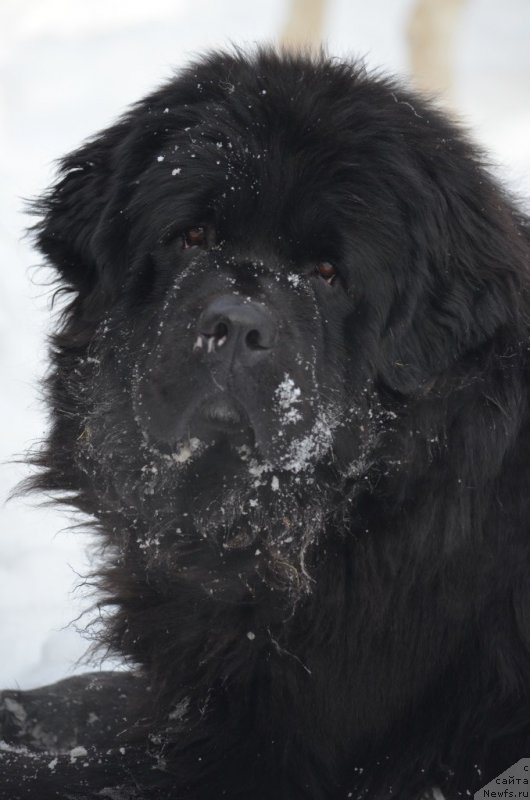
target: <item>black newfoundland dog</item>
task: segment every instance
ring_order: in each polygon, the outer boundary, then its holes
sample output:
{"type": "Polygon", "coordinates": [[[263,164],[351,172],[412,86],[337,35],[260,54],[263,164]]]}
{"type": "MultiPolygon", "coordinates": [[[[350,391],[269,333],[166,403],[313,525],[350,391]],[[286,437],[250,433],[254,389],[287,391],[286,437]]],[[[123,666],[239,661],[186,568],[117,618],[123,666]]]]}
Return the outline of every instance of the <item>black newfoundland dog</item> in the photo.
{"type": "Polygon", "coordinates": [[[421,797],[465,798],[530,752],[530,419],[529,412],[530,238],[527,219],[488,173],[477,150],[443,114],[390,80],[370,76],[354,64],[261,52],[211,55],[185,70],[63,161],[58,182],[38,204],[37,243],[71,297],[54,340],[49,394],[54,423],[34,483],[90,517],[101,537],[103,556],[96,576],[103,622],[99,641],[134,665],[135,674],[96,673],[35,692],[4,692],[3,797],[204,800],[417,800],[421,797]]]}

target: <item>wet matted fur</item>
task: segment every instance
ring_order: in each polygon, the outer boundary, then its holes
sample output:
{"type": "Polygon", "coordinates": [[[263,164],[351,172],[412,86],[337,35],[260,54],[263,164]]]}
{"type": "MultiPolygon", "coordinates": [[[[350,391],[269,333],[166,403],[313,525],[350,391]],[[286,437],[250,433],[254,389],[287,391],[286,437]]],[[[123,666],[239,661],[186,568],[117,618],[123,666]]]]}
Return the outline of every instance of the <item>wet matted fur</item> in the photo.
{"type": "Polygon", "coordinates": [[[75,779],[69,759],[56,763],[53,786],[95,798],[103,787],[133,798],[320,800],[351,798],[415,800],[437,784],[449,799],[465,796],[530,752],[529,463],[529,234],[525,216],[489,174],[477,149],[441,113],[391,80],[369,75],[357,64],[260,53],[213,54],[187,68],[62,162],[59,180],[38,204],[37,245],[73,295],[53,344],[49,398],[54,420],[35,484],[90,515],[106,551],[97,578],[106,617],[101,642],[128,659],[142,675],[142,690],[133,692],[122,742],[95,750],[75,779]]]}

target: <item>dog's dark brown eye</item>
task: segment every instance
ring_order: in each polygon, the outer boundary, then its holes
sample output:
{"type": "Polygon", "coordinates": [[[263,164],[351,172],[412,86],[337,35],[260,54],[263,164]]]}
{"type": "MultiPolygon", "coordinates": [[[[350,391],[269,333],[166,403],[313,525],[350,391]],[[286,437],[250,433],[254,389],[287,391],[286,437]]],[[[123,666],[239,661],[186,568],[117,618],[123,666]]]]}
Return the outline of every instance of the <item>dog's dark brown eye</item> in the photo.
{"type": "Polygon", "coordinates": [[[323,261],[316,264],[316,269],[319,275],[329,284],[331,284],[337,275],[337,271],[333,264],[327,261],[323,261]]]}
{"type": "Polygon", "coordinates": [[[198,226],[187,229],[182,235],[182,239],[183,249],[187,249],[193,247],[200,247],[206,245],[206,229],[202,226],[198,226]]]}

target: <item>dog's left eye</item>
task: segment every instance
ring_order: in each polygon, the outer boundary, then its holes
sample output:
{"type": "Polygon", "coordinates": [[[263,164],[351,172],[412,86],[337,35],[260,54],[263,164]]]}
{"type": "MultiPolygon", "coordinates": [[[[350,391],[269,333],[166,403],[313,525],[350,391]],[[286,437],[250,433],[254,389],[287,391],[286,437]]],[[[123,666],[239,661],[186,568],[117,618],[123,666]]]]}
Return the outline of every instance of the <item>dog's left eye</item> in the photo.
{"type": "Polygon", "coordinates": [[[333,264],[327,261],[322,261],[316,264],[316,269],[317,273],[330,285],[332,284],[338,273],[337,270],[333,264]]]}
{"type": "Polygon", "coordinates": [[[207,240],[205,227],[200,226],[190,228],[183,232],[181,237],[183,249],[188,249],[194,247],[201,247],[205,245],[207,240]]]}

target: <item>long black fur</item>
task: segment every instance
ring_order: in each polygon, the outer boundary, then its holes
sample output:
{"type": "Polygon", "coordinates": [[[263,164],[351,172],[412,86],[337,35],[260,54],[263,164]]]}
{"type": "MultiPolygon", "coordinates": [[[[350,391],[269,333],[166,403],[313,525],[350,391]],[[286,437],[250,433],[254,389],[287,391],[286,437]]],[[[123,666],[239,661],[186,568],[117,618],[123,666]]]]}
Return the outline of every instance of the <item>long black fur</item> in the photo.
{"type": "Polygon", "coordinates": [[[145,798],[303,800],[416,800],[439,785],[448,799],[466,797],[530,751],[530,630],[529,221],[490,175],[477,148],[435,108],[387,78],[369,76],[359,65],[263,52],[211,55],[187,68],[62,162],[59,180],[37,206],[36,243],[72,296],[53,344],[49,399],[54,421],[34,484],[92,518],[105,552],[97,578],[106,618],[100,639],[144,675],[150,690],[138,692],[125,737],[127,781],[117,756],[103,776],[95,756],[82,771],[83,785],[58,770],[53,791],[94,792],[111,785],[145,798]],[[215,297],[235,294],[259,303],[273,314],[279,337],[266,362],[220,375],[194,348],[201,313],[215,297]],[[248,427],[207,440],[194,430],[195,411],[220,383],[248,415],[248,427]],[[200,224],[209,230],[209,247],[185,248],[185,231],[200,224]],[[316,270],[321,261],[333,263],[339,273],[331,285],[316,270]]]}

